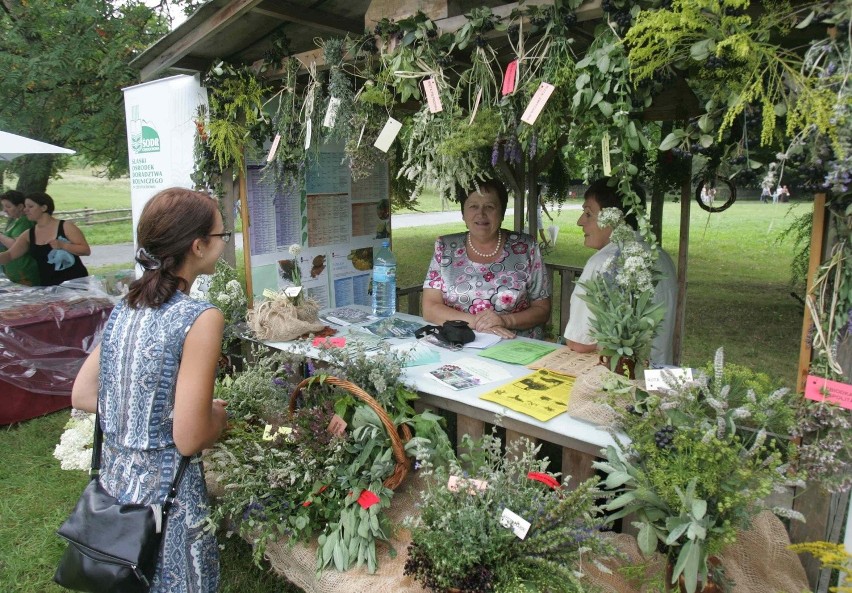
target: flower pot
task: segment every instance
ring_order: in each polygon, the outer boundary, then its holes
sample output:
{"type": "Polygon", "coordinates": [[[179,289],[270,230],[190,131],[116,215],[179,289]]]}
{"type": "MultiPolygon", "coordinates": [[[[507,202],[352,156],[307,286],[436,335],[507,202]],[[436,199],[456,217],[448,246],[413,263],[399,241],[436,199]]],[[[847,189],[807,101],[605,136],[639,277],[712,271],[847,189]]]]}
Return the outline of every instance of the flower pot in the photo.
{"type": "MultiPolygon", "coordinates": [[[[636,360],[628,357],[620,357],[614,371],[615,373],[620,374],[630,379],[636,379],[636,360]]],[[[611,357],[603,355],[599,357],[599,364],[611,369],[611,357]]]]}
{"type": "MultiPolygon", "coordinates": [[[[723,589],[718,585],[712,581],[712,568],[717,566],[721,563],[718,558],[714,556],[710,556],[707,560],[708,568],[711,569],[708,574],[708,578],[707,582],[703,584],[699,582],[697,587],[694,593],[723,593],[723,589]]],[[[665,591],[679,591],[683,593],[687,592],[684,576],[682,574],[679,578],[677,590],[673,588],[671,582],[674,569],[674,562],[667,562],[666,572],[665,591]]]]}

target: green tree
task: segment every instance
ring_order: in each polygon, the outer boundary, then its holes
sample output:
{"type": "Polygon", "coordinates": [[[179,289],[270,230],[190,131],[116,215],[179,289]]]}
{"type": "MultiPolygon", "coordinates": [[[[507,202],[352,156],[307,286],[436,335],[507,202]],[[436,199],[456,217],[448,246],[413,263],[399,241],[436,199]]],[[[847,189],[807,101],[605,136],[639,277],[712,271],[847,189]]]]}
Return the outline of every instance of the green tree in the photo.
{"type": "MultiPolygon", "coordinates": [[[[91,164],[104,167],[111,177],[127,171],[128,161],[122,88],[137,83],[138,75],[128,64],[140,52],[168,31],[168,22],[163,13],[163,4],[151,8],[138,0],[0,0],[0,129],[75,149],[91,164]]],[[[50,177],[67,165],[67,158],[47,155],[16,158],[8,167],[19,176],[17,188],[23,192],[44,191],[50,177]]]]}

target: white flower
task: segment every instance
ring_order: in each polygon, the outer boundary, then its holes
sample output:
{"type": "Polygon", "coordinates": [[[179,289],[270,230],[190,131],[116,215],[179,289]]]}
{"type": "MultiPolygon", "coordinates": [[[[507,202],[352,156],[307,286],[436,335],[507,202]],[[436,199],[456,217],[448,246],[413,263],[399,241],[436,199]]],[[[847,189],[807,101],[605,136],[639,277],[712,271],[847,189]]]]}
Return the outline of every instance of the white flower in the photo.
{"type": "Polygon", "coordinates": [[[597,223],[598,227],[602,229],[608,227],[615,228],[623,223],[623,213],[617,208],[610,207],[602,209],[598,216],[597,223]]]}
{"type": "Polygon", "coordinates": [[[293,243],[295,244],[290,245],[288,249],[289,253],[294,256],[298,256],[301,253],[302,249],[301,245],[297,244],[293,243]]]}
{"type": "Polygon", "coordinates": [[[230,291],[236,293],[242,293],[242,286],[237,279],[232,279],[227,282],[226,287],[230,291]]]}
{"type": "Polygon", "coordinates": [[[81,414],[75,411],[66,425],[65,430],[61,436],[59,444],[55,447],[54,457],[61,462],[61,469],[66,470],[88,470],[91,466],[92,446],[95,414],[81,414]]]}

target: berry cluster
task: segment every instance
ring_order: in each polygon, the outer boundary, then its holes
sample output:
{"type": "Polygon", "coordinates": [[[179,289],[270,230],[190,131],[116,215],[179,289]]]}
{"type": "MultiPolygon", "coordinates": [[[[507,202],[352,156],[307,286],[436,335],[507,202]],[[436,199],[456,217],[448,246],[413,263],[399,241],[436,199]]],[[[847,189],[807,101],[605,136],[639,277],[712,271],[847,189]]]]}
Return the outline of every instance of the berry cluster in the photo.
{"type": "Polygon", "coordinates": [[[660,449],[667,449],[671,447],[674,437],[675,429],[672,425],[667,425],[656,432],[654,436],[656,445],[660,449]]]}
{"type": "Polygon", "coordinates": [[[729,61],[725,58],[716,56],[711,56],[707,58],[705,63],[705,67],[712,69],[721,69],[725,68],[729,65],[729,61]]]}
{"type": "Polygon", "coordinates": [[[454,59],[449,55],[444,55],[437,58],[437,64],[443,68],[448,68],[454,64],[454,59]]]}
{"type": "Polygon", "coordinates": [[[578,18],[575,11],[566,12],[563,16],[563,25],[566,27],[570,27],[578,22],[578,18]]]}

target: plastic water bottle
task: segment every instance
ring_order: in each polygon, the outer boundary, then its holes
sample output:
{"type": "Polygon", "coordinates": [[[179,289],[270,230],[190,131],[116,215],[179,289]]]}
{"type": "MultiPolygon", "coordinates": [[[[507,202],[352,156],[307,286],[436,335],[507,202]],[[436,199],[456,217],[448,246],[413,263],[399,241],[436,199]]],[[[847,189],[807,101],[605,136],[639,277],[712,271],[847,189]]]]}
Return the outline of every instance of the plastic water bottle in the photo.
{"type": "Polygon", "coordinates": [[[389,247],[391,242],[386,240],[382,242],[382,246],[374,256],[373,263],[372,286],[372,314],[379,317],[388,317],[396,313],[396,270],[397,266],[396,259],[389,247]]]}

